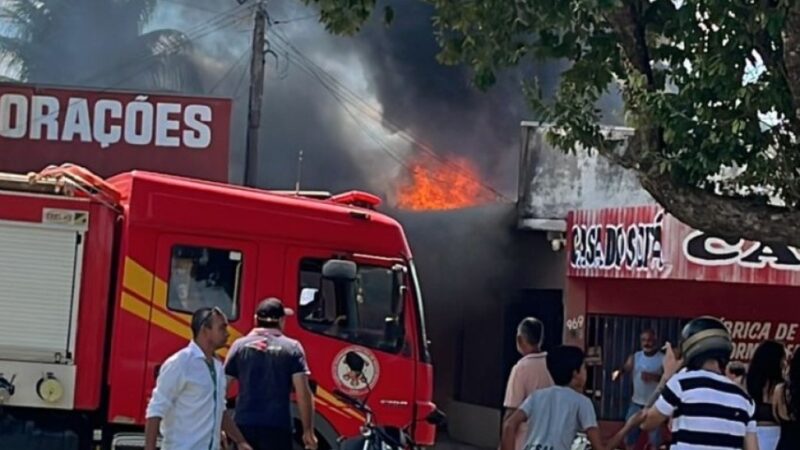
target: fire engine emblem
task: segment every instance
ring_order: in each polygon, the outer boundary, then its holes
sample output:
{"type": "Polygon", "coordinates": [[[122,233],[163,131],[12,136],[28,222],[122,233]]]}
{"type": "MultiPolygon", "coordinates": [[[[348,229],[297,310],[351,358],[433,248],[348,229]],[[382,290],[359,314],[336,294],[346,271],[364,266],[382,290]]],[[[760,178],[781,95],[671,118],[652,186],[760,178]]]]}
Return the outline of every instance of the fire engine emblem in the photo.
{"type": "Polygon", "coordinates": [[[350,395],[366,395],[375,385],[379,377],[379,366],[376,358],[372,352],[362,347],[349,347],[342,350],[335,358],[333,364],[333,378],[338,388],[350,395]]]}

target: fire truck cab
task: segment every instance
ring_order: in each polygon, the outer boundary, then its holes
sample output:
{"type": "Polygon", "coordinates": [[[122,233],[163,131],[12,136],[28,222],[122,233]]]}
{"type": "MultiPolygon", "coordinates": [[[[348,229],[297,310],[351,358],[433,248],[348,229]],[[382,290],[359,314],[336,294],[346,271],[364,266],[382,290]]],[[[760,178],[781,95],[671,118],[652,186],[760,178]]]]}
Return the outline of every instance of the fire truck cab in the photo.
{"type": "MultiPolygon", "coordinates": [[[[230,319],[230,342],[248,333],[253,326],[255,306],[264,297],[277,296],[296,312],[287,322],[286,334],[299,340],[306,350],[315,396],[317,430],[322,447],[335,447],[337,437],[357,434],[364,417],[334,396],[335,390],[366,399],[380,424],[408,431],[418,446],[433,445],[436,427],[424,419],[436,410],[432,402],[432,375],[420,290],[411,254],[400,224],[377,211],[378,198],[357,191],[337,196],[271,192],[140,171],[125,173],[103,180],[76,166],[67,165],[32,176],[1,174],[0,182],[0,449],[28,448],[49,438],[66,448],[86,448],[85,443],[140,442],[144,415],[161,363],[191,339],[190,314],[200,307],[220,307],[230,319]]],[[[224,359],[227,347],[218,352],[224,359]]]]}

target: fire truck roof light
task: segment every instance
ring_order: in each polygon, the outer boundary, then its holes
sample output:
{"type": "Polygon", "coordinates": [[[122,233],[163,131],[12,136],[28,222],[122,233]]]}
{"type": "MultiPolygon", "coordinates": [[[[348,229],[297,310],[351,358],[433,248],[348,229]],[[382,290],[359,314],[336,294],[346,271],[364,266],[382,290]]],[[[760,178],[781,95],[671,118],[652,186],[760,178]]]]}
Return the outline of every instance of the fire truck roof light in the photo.
{"type": "Polygon", "coordinates": [[[354,191],[356,190],[334,195],[336,196],[331,197],[331,201],[341,204],[357,206],[372,209],[377,208],[381,203],[381,199],[377,196],[361,191],[354,191]]]}

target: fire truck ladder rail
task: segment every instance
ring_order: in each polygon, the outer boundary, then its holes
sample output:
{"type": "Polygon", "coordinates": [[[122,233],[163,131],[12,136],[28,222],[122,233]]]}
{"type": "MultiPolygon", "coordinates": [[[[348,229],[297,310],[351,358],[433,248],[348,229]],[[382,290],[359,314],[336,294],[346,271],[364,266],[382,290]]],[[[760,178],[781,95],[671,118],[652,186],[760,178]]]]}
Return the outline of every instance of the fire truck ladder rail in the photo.
{"type": "Polygon", "coordinates": [[[60,166],[50,166],[39,172],[31,172],[25,175],[6,173],[0,173],[0,189],[70,196],[84,196],[95,200],[114,210],[119,211],[120,193],[104,180],[83,167],[70,164],[64,164],[60,166]]]}

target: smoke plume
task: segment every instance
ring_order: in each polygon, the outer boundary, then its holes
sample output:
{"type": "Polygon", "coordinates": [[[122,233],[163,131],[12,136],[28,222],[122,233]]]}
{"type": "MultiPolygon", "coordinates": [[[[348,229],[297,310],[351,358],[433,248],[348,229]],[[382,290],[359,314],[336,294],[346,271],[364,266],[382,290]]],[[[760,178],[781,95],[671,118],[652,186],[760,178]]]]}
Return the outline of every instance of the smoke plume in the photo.
{"type": "MultiPolygon", "coordinates": [[[[267,3],[270,19],[259,153],[259,184],[267,188],[293,188],[298,177],[298,153],[303,152],[301,188],[326,190],[367,189],[390,199],[422,145],[440,155],[464,155],[477,164],[483,181],[513,199],[516,182],[520,120],[533,119],[520,90],[524,77],[538,76],[546,90],[554,88],[562,64],[535,64],[500,74],[499,83],[486,94],[471,86],[468,68],[441,66],[435,59],[438,49],[432,33],[432,7],[420,1],[394,2],[395,21],[386,27],[377,13],[356,37],[331,36],[317,20],[316,11],[295,0],[278,0],[267,3]]],[[[141,0],[114,1],[98,0],[51,0],[43,2],[54,8],[48,31],[31,30],[44,43],[43,33],[55,33],[74,43],[72,52],[51,51],[40,58],[45,64],[28,79],[37,83],[125,89],[155,89],[234,98],[230,177],[234,183],[243,180],[253,1],[240,5],[235,0],[158,0],[148,21],[140,21],[141,0]],[[192,42],[177,49],[179,65],[150,67],[146,55],[154,43],[169,46],[181,32],[192,42]],[[137,33],[149,36],[150,46],[144,47],[135,38],[137,33]],[[93,2],[102,7],[103,13],[89,14],[93,2]]],[[[379,12],[386,2],[379,2],[379,12]]]]}

